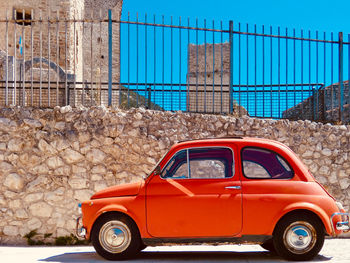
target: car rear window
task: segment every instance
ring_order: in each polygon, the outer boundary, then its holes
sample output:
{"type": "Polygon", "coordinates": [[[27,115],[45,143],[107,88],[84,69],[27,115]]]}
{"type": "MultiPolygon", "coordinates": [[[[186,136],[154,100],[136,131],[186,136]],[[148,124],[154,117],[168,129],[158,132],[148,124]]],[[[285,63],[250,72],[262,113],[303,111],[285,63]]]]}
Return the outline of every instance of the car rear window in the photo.
{"type": "Polygon", "coordinates": [[[294,176],[294,172],[291,167],[285,159],[281,156],[273,151],[261,148],[247,147],[242,150],[242,167],[244,176],[248,178],[255,179],[290,179],[294,176]]]}

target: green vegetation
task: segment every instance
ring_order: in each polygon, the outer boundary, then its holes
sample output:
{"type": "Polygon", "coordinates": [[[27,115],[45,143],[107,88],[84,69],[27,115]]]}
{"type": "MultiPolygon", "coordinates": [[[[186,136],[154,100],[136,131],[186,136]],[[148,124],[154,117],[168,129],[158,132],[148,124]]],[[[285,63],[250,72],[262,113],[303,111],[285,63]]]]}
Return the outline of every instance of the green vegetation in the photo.
{"type": "Polygon", "coordinates": [[[86,245],[90,242],[86,240],[81,240],[76,237],[75,235],[71,234],[70,235],[57,237],[53,239],[52,237],[52,233],[47,233],[42,235],[37,233],[37,230],[33,230],[24,236],[27,240],[27,244],[31,246],[36,246],[45,245],[49,246],[53,245],[58,246],[63,246],[82,245],[86,245]]]}

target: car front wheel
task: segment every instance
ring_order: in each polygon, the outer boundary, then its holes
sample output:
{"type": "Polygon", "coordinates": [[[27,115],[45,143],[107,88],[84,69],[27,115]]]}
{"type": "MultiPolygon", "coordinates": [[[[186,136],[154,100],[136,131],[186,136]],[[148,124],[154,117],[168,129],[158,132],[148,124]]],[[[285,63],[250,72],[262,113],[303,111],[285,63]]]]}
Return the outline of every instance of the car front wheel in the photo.
{"type": "Polygon", "coordinates": [[[273,243],[277,253],[281,256],[289,260],[301,261],[306,260],[310,260],[317,255],[323,246],[325,235],[322,223],[316,217],[305,214],[295,214],[281,220],[274,231],[273,243]]]}
{"type": "Polygon", "coordinates": [[[140,237],[139,232],[135,223],[126,217],[114,214],[108,214],[100,219],[95,223],[91,235],[92,243],[97,253],[106,259],[111,260],[121,260],[130,258],[135,255],[139,252],[140,244],[140,237]]]}

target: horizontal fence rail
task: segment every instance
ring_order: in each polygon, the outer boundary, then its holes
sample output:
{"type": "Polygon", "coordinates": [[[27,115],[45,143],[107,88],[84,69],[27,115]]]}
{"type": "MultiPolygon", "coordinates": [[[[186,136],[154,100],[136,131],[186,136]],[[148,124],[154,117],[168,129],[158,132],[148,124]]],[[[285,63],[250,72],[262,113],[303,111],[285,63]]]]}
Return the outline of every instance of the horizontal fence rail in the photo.
{"type": "Polygon", "coordinates": [[[133,17],[129,14],[122,18],[111,11],[70,17],[59,17],[58,13],[50,16],[17,10],[0,19],[1,40],[0,47],[0,104],[4,106],[19,105],[37,107],[50,107],[68,105],[77,106],[112,105],[125,108],[144,107],[152,109],[204,113],[247,115],[255,117],[305,119],[327,122],[350,123],[350,93],[349,89],[350,67],[350,35],[291,29],[243,24],[239,23],[204,20],[142,15],[133,17]]]}

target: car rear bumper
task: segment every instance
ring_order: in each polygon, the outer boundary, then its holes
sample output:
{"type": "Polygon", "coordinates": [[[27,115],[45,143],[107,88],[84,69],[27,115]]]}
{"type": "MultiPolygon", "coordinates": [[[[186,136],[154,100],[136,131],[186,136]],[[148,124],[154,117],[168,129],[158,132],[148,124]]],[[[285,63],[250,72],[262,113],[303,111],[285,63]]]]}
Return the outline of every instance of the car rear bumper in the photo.
{"type": "Polygon", "coordinates": [[[331,226],[332,228],[333,236],[337,236],[339,233],[345,233],[350,231],[349,214],[350,213],[337,212],[335,213],[333,213],[330,219],[331,226]]]}

